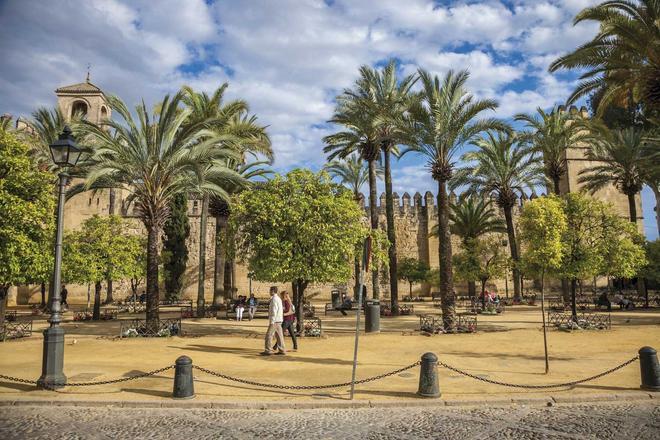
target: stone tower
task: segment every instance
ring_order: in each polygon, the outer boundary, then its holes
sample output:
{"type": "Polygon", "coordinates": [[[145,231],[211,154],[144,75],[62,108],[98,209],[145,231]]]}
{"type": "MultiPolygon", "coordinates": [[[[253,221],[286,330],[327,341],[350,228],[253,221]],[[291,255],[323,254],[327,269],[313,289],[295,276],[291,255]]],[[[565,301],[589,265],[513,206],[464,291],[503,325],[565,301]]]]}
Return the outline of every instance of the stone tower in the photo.
{"type": "MultiPolygon", "coordinates": [[[[91,122],[98,123],[111,117],[111,110],[105,95],[102,90],[91,82],[88,73],[86,81],[81,83],[61,87],[55,90],[58,107],[68,121],[76,114],[82,114],[84,118],[91,122]]],[[[65,206],[65,229],[77,229],[82,222],[94,214],[103,215],[117,213],[114,208],[121,195],[109,190],[100,190],[95,192],[88,192],[77,195],[68,200],[65,206]]],[[[72,183],[78,183],[77,179],[72,183]]]]}
{"type": "Polygon", "coordinates": [[[57,100],[59,108],[67,119],[71,119],[74,114],[79,113],[83,114],[85,118],[91,122],[98,123],[111,117],[111,110],[103,93],[100,88],[90,82],[88,73],[86,81],[81,83],[62,87],[56,89],[57,100]]]}
{"type": "MultiPolygon", "coordinates": [[[[566,172],[562,177],[560,181],[560,190],[562,194],[566,194],[570,192],[577,192],[581,190],[582,185],[579,181],[581,171],[598,164],[587,159],[587,147],[583,145],[578,144],[567,150],[564,154],[566,162],[566,172]]],[[[599,200],[607,202],[613,205],[615,212],[623,218],[629,219],[629,208],[627,196],[619,191],[615,186],[610,184],[595,193],[593,197],[599,200]]],[[[635,197],[637,216],[636,222],[640,233],[643,233],[643,222],[641,201],[641,197],[638,193],[635,197]]],[[[574,115],[578,114],[585,119],[589,117],[586,107],[582,107],[579,111],[575,106],[571,106],[569,110],[574,115]]],[[[559,111],[566,111],[564,108],[560,107],[559,111]]]]}

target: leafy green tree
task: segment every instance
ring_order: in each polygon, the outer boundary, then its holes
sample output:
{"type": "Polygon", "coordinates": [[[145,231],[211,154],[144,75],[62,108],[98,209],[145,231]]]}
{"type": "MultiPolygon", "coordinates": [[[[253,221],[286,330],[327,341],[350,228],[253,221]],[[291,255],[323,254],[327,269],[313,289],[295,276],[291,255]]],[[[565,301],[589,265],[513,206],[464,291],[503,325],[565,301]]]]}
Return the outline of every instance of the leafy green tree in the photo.
{"type": "MultiPolygon", "coordinates": [[[[646,242],[645,247],[647,264],[641,269],[641,275],[652,285],[657,289],[660,285],[660,239],[657,239],[652,242],[646,242]]],[[[646,304],[648,307],[648,290],[646,293],[646,304]]]]}
{"type": "Polygon", "coordinates": [[[465,281],[472,280],[479,280],[481,284],[482,307],[485,308],[485,286],[490,279],[501,277],[505,275],[508,264],[508,258],[502,250],[500,234],[496,234],[487,237],[472,239],[468,239],[461,251],[453,256],[453,261],[456,277],[465,281]]]}
{"type": "Polygon", "coordinates": [[[660,55],[658,51],[658,43],[660,39],[660,29],[657,23],[660,18],[660,3],[656,0],[638,0],[634,1],[606,1],[598,5],[583,9],[574,19],[575,24],[587,21],[596,21],[600,26],[598,34],[590,41],[580,46],[572,52],[560,57],[551,64],[549,70],[553,72],[562,69],[587,69],[581,76],[582,81],[568,99],[569,103],[598,89],[604,90],[598,109],[599,117],[611,103],[641,103],[650,109],[660,108],[660,55]]]}
{"type": "Polygon", "coordinates": [[[442,81],[438,77],[420,69],[419,74],[422,84],[421,101],[412,107],[409,113],[409,132],[413,145],[408,147],[401,155],[413,152],[425,158],[432,176],[438,185],[438,214],[440,287],[443,321],[445,328],[452,330],[456,325],[456,315],[454,310],[451,237],[449,222],[449,203],[447,183],[453,176],[455,160],[459,150],[486,130],[499,128],[506,129],[507,125],[495,119],[483,118],[484,112],[495,109],[497,105],[496,101],[488,99],[478,100],[464,88],[469,76],[468,71],[448,72],[442,81]]]}
{"type": "Polygon", "coordinates": [[[413,284],[420,283],[427,281],[429,277],[430,267],[426,262],[410,257],[402,258],[399,265],[398,278],[399,280],[403,280],[409,283],[409,294],[412,298],[412,288],[413,284]]]}
{"type": "Polygon", "coordinates": [[[140,237],[126,232],[126,224],[120,217],[112,215],[105,217],[94,215],[83,222],[80,230],[67,232],[64,243],[65,247],[63,262],[63,278],[65,282],[83,283],[93,283],[95,288],[93,315],[94,320],[100,319],[100,309],[102,282],[108,279],[118,280],[130,278],[135,272],[134,266],[137,260],[136,250],[141,244],[140,237]]]}
{"type": "Polygon", "coordinates": [[[18,141],[10,132],[0,131],[0,213],[0,272],[0,325],[3,324],[9,287],[43,279],[43,274],[49,274],[50,258],[45,256],[52,253],[51,248],[54,225],[54,217],[53,176],[47,172],[39,171],[28,154],[28,146],[18,141]]]}
{"type": "MultiPolygon", "coordinates": [[[[362,160],[357,154],[353,154],[342,160],[332,160],[324,167],[331,176],[340,180],[341,184],[347,187],[353,194],[355,202],[359,202],[361,195],[361,188],[369,181],[369,173],[368,168],[365,168],[362,160]]],[[[357,297],[360,284],[359,277],[361,262],[356,254],[354,262],[354,296],[357,297]]],[[[375,171],[378,178],[382,178],[383,170],[378,164],[375,171]]]]}
{"type": "MultiPolygon", "coordinates": [[[[108,98],[110,108],[124,120],[105,120],[101,127],[84,120],[81,124],[81,131],[95,142],[95,147],[87,173],[85,185],[78,190],[98,188],[119,187],[127,192],[147,231],[147,305],[146,316],[150,325],[156,325],[159,318],[159,270],[160,256],[159,241],[163,226],[170,214],[170,202],[178,194],[198,190],[196,175],[200,163],[207,164],[218,152],[218,139],[207,129],[214,119],[202,120],[192,124],[185,124],[191,109],[180,107],[183,95],[179,93],[172,97],[166,96],[160,104],[158,112],[152,116],[144,103],[136,107],[137,121],[122,101],[115,97],[108,98]]],[[[205,190],[219,197],[225,197],[226,191],[219,185],[207,185],[205,190]]],[[[222,163],[216,163],[219,172],[228,173],[222,163]]]]}
{"type": "Polygon", "coordinates": [[[183,288],[183,276],[187,267],[188,255],[188,249],[186,243],[190,233],[190,228],[188,216],[188,199],[185,193],[180,193],[173,198],[170,204],[170,214],[163,228],[163,255],[164,283],[166,299],[170,301],[179,299],[183,288]]]}
{"type": "Polygon", "coordinates": [[[561,264],[557,270],[557,274],[570,280],[571,284],[571,297],[573,318],[577,321],[576,292],[577,280],[600,275],[605,275],[632,278],[646,263],[641,245],[641,239],[634,226],[618,217],[609,205],[579,193],[570,193],[565,196],[562,205],[567,224],[561,239],[563,248],[561,264]]]}
{"type": "Polygon", "coordinates": [[[525,273],[540,277],[541,309],[543,327],[545,362],[545,373],[549,373],[549,364],[546,329],[544,297],[544,282],[546,274],[556,272],[561,266],[563,254],[562,236],[566,233],[567,221],[561,200],[556,196],[548,196],[527,202],[523,207],[519,222],[520,237],[522,252],[520,265],[525,273]]]}
{"type": "MultiPolygon", "coordinates": [[[[349,191],[331,182],[325,173],[315,174],[308,170],[297,169],[240,194],[235,204],[230,222],[233,228],[238,230],[235,254],[248,263],[248,270],[255,275],[253,279],[274,282],[291,282],[294,287],[294,299],[299,327],[302,323],[303,298],[305,289],[311,282],[343,282],[351,277],[351,265],[357,242],[369,235],[369,230],[361,222],[362,214],[349,191]]],[[[374,245],[376,263],[383,259],[383,240],[377,240],[374,245]]]]}
{"type": "Polygon", "coordinates": [[[452,187],[467,186],[466,192],[473,194],[482,194],[494,196],[498,206],[503,210],[513,266],[514,298],[519,300],[521,296],[521,279],[518,265],[519,257],[513,217],[513,208],[526,190],[533,191],[536,186],[543,183],[543,171],[537,160],[526,145],[519,143],[515,135],[504,132],[493,133],[489,132],[486,136],[473,142],[477,149],[466,153],[461,157],[467,164],[459,170],[451,184],[452,187]]]}

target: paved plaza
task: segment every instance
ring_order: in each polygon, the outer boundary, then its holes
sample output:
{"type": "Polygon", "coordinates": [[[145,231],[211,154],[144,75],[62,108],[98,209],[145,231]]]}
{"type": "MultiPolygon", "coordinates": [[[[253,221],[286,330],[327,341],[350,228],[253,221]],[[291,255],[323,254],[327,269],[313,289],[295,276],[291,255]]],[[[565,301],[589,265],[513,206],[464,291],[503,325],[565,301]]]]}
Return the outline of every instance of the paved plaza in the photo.
{"type": "Polygon", "coordinates": [[[145,439],[246,439],[250,438],[271,439],[462,439],[656,439],[660,436],[660,407],[655,402],[643,402],[561,405],[550,407],[536,407],[532,406],[447,408],[443,407],[409,408],[335,409],[260,411],[245,411],[175,408],[135,409],[131,408],[83,407],[5,407],[0,414],[0,439],[109,439],[122,438],[145,439]]]}

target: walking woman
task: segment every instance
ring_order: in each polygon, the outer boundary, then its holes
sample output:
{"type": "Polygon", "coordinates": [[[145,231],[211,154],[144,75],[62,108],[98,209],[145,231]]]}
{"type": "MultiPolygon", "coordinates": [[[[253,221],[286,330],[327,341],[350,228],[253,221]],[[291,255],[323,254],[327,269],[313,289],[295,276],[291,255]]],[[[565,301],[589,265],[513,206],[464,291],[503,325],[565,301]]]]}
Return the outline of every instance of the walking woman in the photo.
{"type": "Polygon", "coordinates": [[[282,329],[284,334],[288,330],[293,342],[293,351],[297,351],[297,340],[295,330],[295,308],[288,292],[283,292],[282,296],[283,302],[283,320],[282,329]]]}

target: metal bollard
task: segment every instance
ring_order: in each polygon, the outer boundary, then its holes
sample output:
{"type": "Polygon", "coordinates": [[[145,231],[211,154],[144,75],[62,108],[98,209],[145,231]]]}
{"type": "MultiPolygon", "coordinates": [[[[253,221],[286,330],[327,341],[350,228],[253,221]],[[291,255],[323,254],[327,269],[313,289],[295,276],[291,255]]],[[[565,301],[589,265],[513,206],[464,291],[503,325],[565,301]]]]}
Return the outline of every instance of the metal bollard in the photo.
{"type": "Polygon", "coordinates": [[[173,393],[173,399],[190,399],[194,397],[194,384],[192,368],[192,360],[187,356],[180,356],[175,363],[175,371],[173,393]]]}
{"type": "Polygon", "coordinates": [[[660,366],[658,361],[657,352],[653,347],[646,346],[639,350],[639,354],[641,377],[641,389],[652,391],[660,391],[660,366]]]}
{"type": "Polygon", "coordinates": [[[423,397],[435,398],[440,397],[437,363],[439,358],[433,353],[428,352],[421,356],[421,364],[419,382],[419,386],[417,394],[423,397]]]}

